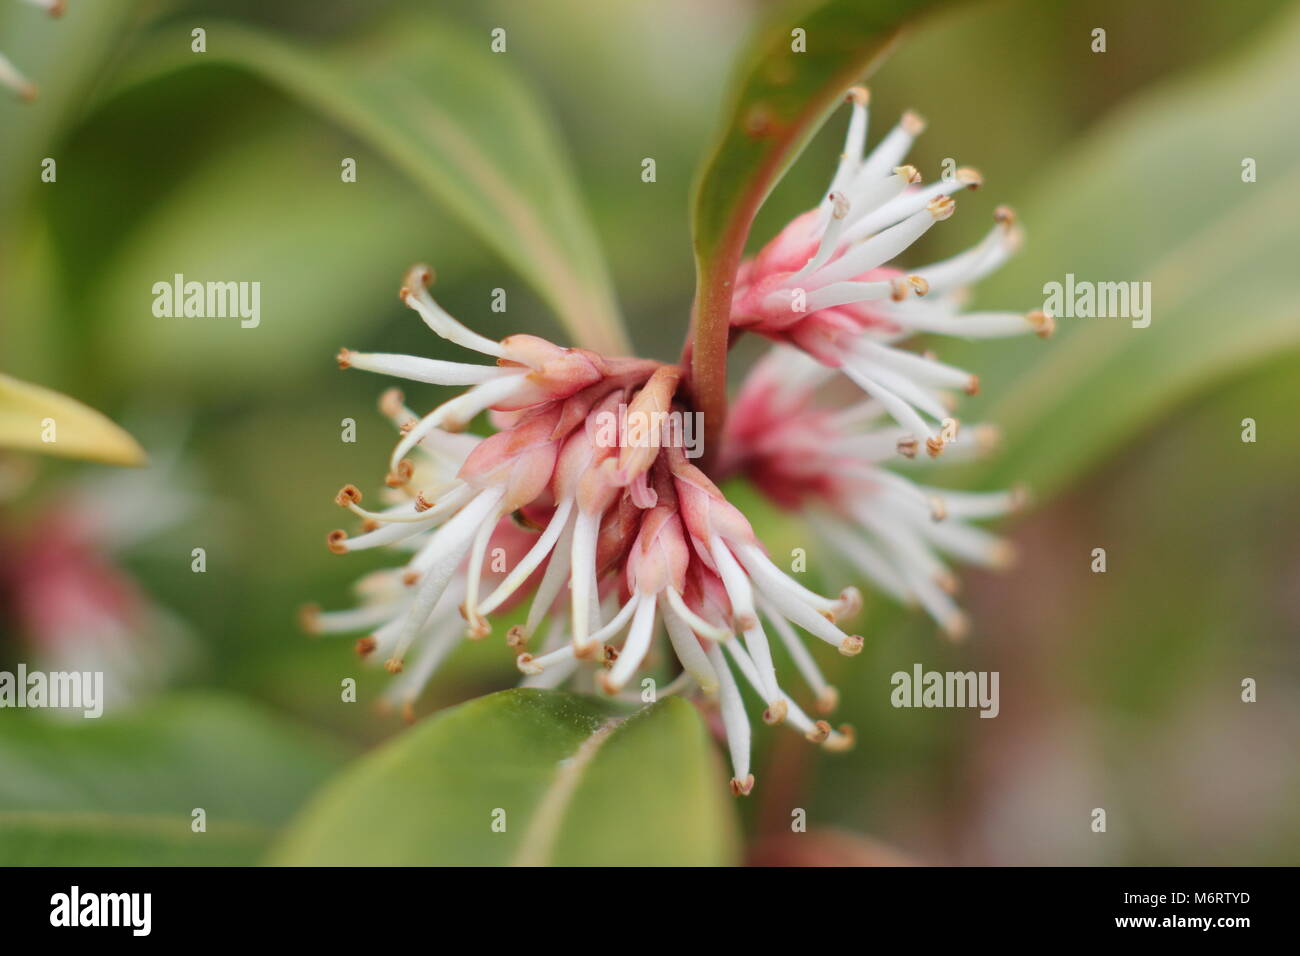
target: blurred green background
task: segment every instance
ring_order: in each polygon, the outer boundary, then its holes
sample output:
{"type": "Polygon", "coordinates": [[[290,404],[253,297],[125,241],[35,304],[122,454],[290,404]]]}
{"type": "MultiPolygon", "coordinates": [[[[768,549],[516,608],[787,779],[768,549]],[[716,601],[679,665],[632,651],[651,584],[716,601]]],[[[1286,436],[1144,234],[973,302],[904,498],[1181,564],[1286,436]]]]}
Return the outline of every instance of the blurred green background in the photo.
{"type": "MultiPolygon", "coordinates": [[[[977,294],[983,308],[1037,308],[1047,280],[1156,278],[1151,330],[1110,319],[1042,341],[935,346],[942,357],[980,373],[985,393],[962,413],[1006,425],[1007,456],[981,468],[935,470],[935,480],[995,487],[1023,477],[1037,493],[1033,511],[1006,526],[1022,557],[1008,574],[963,573],[975,631],[963,647],[948,646],[923,616],[868,599],[865,653],[848,663],[813,650],[833,672],[860,743],[849,755],[821,755],[794,736],[758,731],[755,796],[740,808],[751,844],[789,828],[790,807],[807,807],[811,828],[862,833],[921,863],[1297,863],[1300,585],[1297,330],[1294,90],[1300,27],[1294,6],[1266,0],[1056,3],[999,0],[958,5],[920,21],[872,80],[872,142],[909,106],[931,122],[910,160],[932,179],[946,156],[980,168],[987,182],[914,252],[919,263],[960,250],[982,234],[999,202],[1022,211],[1028,248],[977,294]],[[937,669],[1001,672],[1002,714],[891,709],[889,675],[916,662],[937,669]],[[1108,833],[1089,832],[1091,808],[1108,808],[1108,833]],[[1241,158],[1258,160],[1259,182],[1241,183],[1241,158]],[[1107,574],[1089,572],[1094,547],[1107,548],[1107,574]],[[1240,702],[1245,677],[1258,680],[1259,702],[1240,702]],[[1258,421],[1257,443],[1239,440],[1244,417],[1258,421]],[[1107,52],[1090,52],[1093,28],[1107,29],[1107,52]]],[[[500,62],[536,99],[604,249],[619,304],[639,354],[674,360],[687,328],[694,280],[688,216],[691,181],[716,128],[732,64],[749,30],[775,3],[630,3],[166,2],[78,4],[59,22],[16,3],[0,8],[0,47],[43,88],[36,104],[0,101],[0,370],[68,393],[124,422],[158,458],[179,456],[180,469],[137,477],[194,497],[185,515],[116,559],[191,635],[164,699],[143,698],[126,725],[68,729],[8,713],[0,724],[0,812],[39,829],[41,812],[175,811],[218,778],[231,789],[222,811],[249,827],[210,859],[250,860],[333,766],[403,728],[369,709],[388,675],[359,665],[347,641],[305,639],[294,624],[299,604],[350,605],[350,583],[384,555],[331,556],[323,536],[340,521],[331,497],[347,481],[373,490],[393,436],[374,406],[385,380],[335,369],[337,347],[452,357],[395,298],[403,270],[417,260],[437,267],[439,302],[488,336],[521,330],[567,339],[544,297],[365,128],[333,113],[328,88],[303,97],[273,67],[251,68],[220,56],[227,23],[268,31],[348,83],[401,75],[426,99],[497,118],[497,104],[475,102],[429,50],[468,50],[494,70],[487,31],[505,26],[510,43],[500,62]],[[262,324],[154,318],[150,286],[176,273],[262,282],[262,324]],[[339,702],[342,678],[358,677],[360,705],[339,702]],[[188,52],[193,27],[208,27],[208,55],[188,52]],[[58,158],[58,184],[38,180],[44,156],[58,158]],[[357,158],[358,182],[340,183],[341,158],[357,158]],[[207,549],[207,573],[190,572],[193,547],[207,549]],[[490,311],[492,289],[507,289],[508,313],[490,311]],[[657,182],[640,181],[642,158],[656,159],[657,182]],[[342,419],[356,419],[357,442],[340,442],[342,419]],[[114,752],[132,771],[107,777],[114,752]]],[[[776,190],[753,230],[759,240],[817,200],[839,152],[845,116],[837,113],[776,190]]],[[[518,675],[496,639],[464,648],[424,697],[422,713],[508,685],[518,675]]],[[[7,546],[16,550],[59,507],[62,488],[108,470],[45,460],[29,489],[3,511],[7,546]]],[[[810,548],[810,575],[837,589],[845,576],[794,521],[735,488],[773,552],[810,548]]],[[[10,830],[11,860],[89,842],[10,830]]],[[[25,658],[25,637],[10,619],[0,640],[0,667],[25,658]]],[[[440,400],[438,388],[411,385],[407,400],[421,411],[440,400]]],[[[757,348],[737,348],[732,383],[757,348]]],[[[157,860],[188,859],[164,839],[157,860]]]]}

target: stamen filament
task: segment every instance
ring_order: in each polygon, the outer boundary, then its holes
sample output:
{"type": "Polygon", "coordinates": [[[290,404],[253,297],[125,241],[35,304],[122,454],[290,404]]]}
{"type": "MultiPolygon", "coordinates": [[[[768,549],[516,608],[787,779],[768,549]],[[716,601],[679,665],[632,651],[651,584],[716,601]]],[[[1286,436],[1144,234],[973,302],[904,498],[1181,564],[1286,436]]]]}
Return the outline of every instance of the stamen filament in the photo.
{"type": "Polygon", "coordinates": [[[686,673],[689,673],[706,693],[713,694],[718,690],[719,679],[710,662],[708,656],[696,635],[678,611],[671,597],[675,592],[670,588],[666,592],[669,596],[669,603],[662,610],[665,627],[674,650],[686,673]]]}
{"type": "Polygon", "coordinates": [[[466,386],[479,384],[513,373],[510,369],[497,366],[485,366],[392,353],[366,353],[345,349],[340,352],[339,363],[341,367],[358,369],[430,384],[449,386],[466,386]]]}
{"type": "Polygon", "coordinates": [[[487,599],[479,605],[480,614],[489,614],[512,595],[533,573],[551,553],[564,530],[568,525],[574,502],[574,498],[565,498],[560,502],[540,537],[487,599]]]}

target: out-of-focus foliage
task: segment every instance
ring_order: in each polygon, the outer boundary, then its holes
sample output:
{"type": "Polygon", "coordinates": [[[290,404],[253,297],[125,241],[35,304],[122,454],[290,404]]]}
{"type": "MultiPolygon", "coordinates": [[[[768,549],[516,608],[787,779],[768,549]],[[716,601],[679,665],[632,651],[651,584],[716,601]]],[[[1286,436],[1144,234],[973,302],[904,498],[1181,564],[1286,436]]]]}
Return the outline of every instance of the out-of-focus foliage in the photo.
{"type": "Polygon", "coordinates": [[[719,865],[736,861],[736,844],[729,797],[719,783],[725,773],[692,706],[673,697],[627,716],[626,708],[595,698],[556,691],[512,690],[471,701],[430,720],[347,770],[337,782],[326,788],[288,832],[272,860],[289,865],[621,865],[633,860],[642,865],[719,865]]]}
{"type": "Polygon", "coordinates": [[[1300,191],[1291,186],[1300,169],[1300,125],[1276,121],[1293,107],[1300,74],[1300,15],[1277,24],[1266,43],[1222,67],[1146,97],[1104,121],[1022,210],[1032,238],[1021,258],[979,289],[983,302],[1008,302],[1025,279],[1064,283],[1068,272],[1083,281],[1150,282],[1151,325],[1137,329],[1128,318],[1060,318],[1056,337],[1047,348],[1033,341],[1015,342],[984,355],[973,345],[958,360],[976,363],[995,385],[965,415],[998,423],[1008,440],[980,477],[986,482],[1027,481],[1041,494],[1049,494],[1191,394],[1205,381],[1220,379],[1272,357],[1300,353],[1295,279],[1289,264],[1300,241],[1300,191]],[[1261,171],[1258,181],[1243,182],[1243,161],[1250,158],[1261,171]]]}
{"type": "Polygon", "coordinates": [[[211,55],[201,61],[177,46],[175,30],[162,30],[132,78],[154,79],[195,65],[228,65],[252,72],[355,135],[409,176],[414,184],[443,203],[532,284],[555,311],[575,343],[611,354],[627,350],[604,263],[547,112],[509,62],[478,46],[455,25],[404,17],[337,50],[307,48],[227,22],[209,26],[211,55]]]}
{"type": "Polygon", "coordinates": [[[0,744],[0,857],[8,864],[72,865],[245,864],[256,862],[275,829],[348,754],[344,749],[255,705],[214,695],[190,695],[161,700],[130,715],[50,722],[44,713],[7,711],[0,744]],[[195,829],[195,810],[203,810],[202,829],[195,829]]]}
{"type": "Polygon", "coordinates": [[[101,414],[60,393],[0,374],[0,448],[20,449],[121,465],[139,465],[145,461],[144,451],[131,436],[101,414]]]}

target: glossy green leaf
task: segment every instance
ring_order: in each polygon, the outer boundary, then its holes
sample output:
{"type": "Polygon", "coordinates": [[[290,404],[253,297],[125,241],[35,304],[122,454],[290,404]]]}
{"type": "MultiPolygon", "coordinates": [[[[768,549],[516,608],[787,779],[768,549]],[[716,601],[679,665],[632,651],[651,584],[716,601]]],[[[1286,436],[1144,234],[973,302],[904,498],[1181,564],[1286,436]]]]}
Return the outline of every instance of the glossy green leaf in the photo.
{"type": "Polygon", "coordinates": [[[40,711],[6,710],[0,742],[0,863],[7,865],[204,864],[255,862],[274,832],[322,780],[341,764],[345,751],[329,741],[277,719],[260,708],[231,698],[195,695],[164,699],[118,717],[60,719],[40,711]],[[199,807],[206,812],[206,832],[192,832],[192,812],[199,807]]]}
{"type": "Polygon", "coordinates": [[[145,463],[146,455],[135,439],[101,413],[61,393],[0,374],[0,448],[40,452],[53,455],[119,465],[137,466],[145,463]]]}
{"type": "Polygon", "coordinates": [[[710,433],[716,435],[725,409],[726,357],[732,288],[754,217],[767,196],[849,89],[879,64],[906,20],[936,5],[936,0],[882,0],[866,4],[856,0],[831,0],[787,10],[756,34],[738,70],[736,88],[724,116],[722,132],[699,176],[692,212],[692,229],[697,272],[693,366],[696,392],[710,433]]]}
{"type": "Polygon", "coordinates": [[[466,703],[428,720],[348,769],[302,814],[273,855],[272,862],[295,865],[617,865],[712,865],[733,862],[737,841],[725,774],[694,707],[674,697],[630,715],[605,700],[559,692],[521,689],[501,692],[466,703]]]}
{"type": "Polygon", "coordinates": [[[156,49],[128,73],[127,82],[151,79],[184,69],[217,64],[243,69],[271,83],[365,142],[451,211],[537,289],[578,345],[616,354],[627,350],[607,271],[560,142],[546,111],[504,58],[489,53],[487,37],[468,37],[448,25],[408,17],[346,49],[313,49],[232,23],[208,23],[207,55],[195,57],[169,32],[156,38],[156,49]]]}
{"type": "MultiPolygon", "coordinates": [[[[960,358],[984,379],[988,403],[969,407],[966,418],[997,422],[1008,436],[1003,448],[978,475],[983,483],[1024,480],[1042,497],[1087,471],[1206,385],[1268,359],[1300,350],[1295,290],[1295,250],[1300,247],[1300,125],[1279,118],[1294,114],[1294,92],[1300,80],[1300,16],[1284,19],[1257,51],[1142,97],[1111,119],[1046,177],[1045,188],[1020,210],[1029,235],[1022,255],[980,289],[981,302],[995,308],[1030,297],[1027,307],[1040,305],[1044,285],[1073,273],[1078,281],[1151,283],[1151,325],[1136,329],[1129,318],[1060,318],[1054,339],[982,344],[960,358]],[[1257,162],[1257,182],[1242,181],[1244,159],[1257,162]]],[[[1269,417],[1277,409],[1242,409],[1242,416],[1269,417]]],[[[958,351],[945,348],[943,358],[953,360],[958,351]]]]}

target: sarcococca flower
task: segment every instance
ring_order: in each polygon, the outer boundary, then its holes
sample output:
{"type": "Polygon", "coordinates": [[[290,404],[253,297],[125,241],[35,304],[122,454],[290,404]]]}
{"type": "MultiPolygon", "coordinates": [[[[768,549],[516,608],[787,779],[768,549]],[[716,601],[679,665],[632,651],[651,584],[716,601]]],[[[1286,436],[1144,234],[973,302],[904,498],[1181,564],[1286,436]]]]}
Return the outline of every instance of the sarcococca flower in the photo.
{"type": "Polygon", "coordinates": [[[928,187],[901,161],[922,123],[911,113],[864,159],[867,93],[855,89],[846,150],[824,202],[783,229],[736,277],[732,331],[753,330],[779,343],[745,381],[707,474],[664,426],[623,431],[604,426],[616,414],[651,422],[694,411],[683,367],[565,347],[522,333],[494,342],[445,313],[428,292],[433,271],[421,265],[410,270],[399,295],[435,334],[481,357],[471,363],[342,349],[339,366],[465,390],[419,418],[393,389],[380,406],[401,433],[385,470],[382,508],[367,509],[356,485],[343,487],[335,501],[361,520],[361,534],[332,531],[327,545],[339,555],[381,546],[406,553],[401,567],[370,574],[358,586],[359,606],[337,611],[304,610],[304,625],[313,632],[358,634],[357,650],[397,675],[388,698],[406,711],[461,638],[486,639],[500,613],[529,602],[505,637],[527,686],[575,688],[638,700],[629,685],[657,654],[676,676],[658,694],[692,692],[717,709],[731,754],[733,793],[750,793],[750,722],[740,683],[758,695],[766,723],[787,725],[830,750],[850,746],[853,731],[827,722],[838,698],[805,643],[807,635],[853,657],[864,641],[841,626],[862,604],[852,581],[833,598],[812,591],[772,562],[746,516],[727,499],[713,478],[744,475],[779,504],[807,518],[849,565],[889,595],[923,606],[954,637],[967,627],[951,596],[956,582],[941,556],[994,565],[1006,563],[1010,548],[968,521],[1004,514],[1021,501],[1020,493],[962,494],[913,483],[886,465],[917,459],[917,452],[967,454],[989,444],[989,429],[957,427],[947,389],[976,390],[974,376],[902,347],[918,331],[982,337],[1052,329],[1043,313],[960,313],[964,287],[1001,264],[1020,242],[1013,215],[999,209],[993,230],[975,248],[943,263],[904,273],[891,260],[955,208],[951,194],[980,184],[969,169],[928,187]],[[791,693],[773,654],[774,641],[784,648],[806,689],[791,693]],[[465,431],[485,411],[495,431],[485,438],[465,431]]]}
{"type": "Polygon", "coordinates": [[[618,695],[645,662],[662,627],[683,675],[660,693],[696,688],[717,699],[733,752],[735,793],[750,792],[749,725],[732,665],[763,699],[765,721],[790,724],[816,742],[832,747],[848,746],[850,732],[809,716],[779,684],[764,619],[794,655],[822,713],[836,700],[791,624],[853,656],[864,642],[835,623],[861,605],[855,588],[829,599],[806,589],[768,559],[747,520],[677,446],[611,444],[602,418],[622,403],[629,416],[673,409],[682,374],[676,366],[564,348],[533,336],[511,336],[497,343],[476,334],[442,310],[427,291],[433,272],[421,265],[410,270],[400,296],[440,337],[497,360],[491,365],[342,350],[338,364],[428,383],[469,387],[420,419],[391,391],[380,405],[402,434],[388,462],[385,508],[368,510],[356,485],[343,487],[335,501],[363,520],[361,535],[331,532],[327,544],[339,555],[386,545],[410,554],[402,568],[371,574],[359,584],[360,607],[341,611],[303,610],[303,626],[315,633],[359,633],[358,652],[381,659],[398,678],[389,697],[406,711],[462,635],[476,640],[492,633],[491,617],[532,593],[527,617],[505,635],[528,682],[547,687],[569,680],[618,695]],[[462,432],[475,416],[490,409],[500,430],[483,439],[462,432]],[[504,545],[506,572],[493,574],[489,554],[504,545]]]}
{"type": "Polygon", "coordinates": [[[966,287],[1001,266],[1021,243],[1013,212],[1000,206],[990,233],[970,250],[945,261],[903,272],[892,261],[937,223],[948,219],[955,211],[954,193],[980,187],[983,178],[973,169],[957,168],[949,178],[923,187],[915,167],[900,164],[925,122],[909,111],[868,156],[863,157],[868,115],[868,91],[857,87],[848,94],[852,112],[844,151],[823,203],[794,220],[739,270],[732,310],[731,324],[795,346],[829,367],[840,370],[936,456],[945,444],[941,424],[950,414],[940,390],[955,388],[975,394],[979,380],[969,373],[899,347],[906,338],[922,332],[976,339],[1034,332],[1046,338],[1054,328],[1052,317],[1042,312],[961,312],[966,287]]]}

